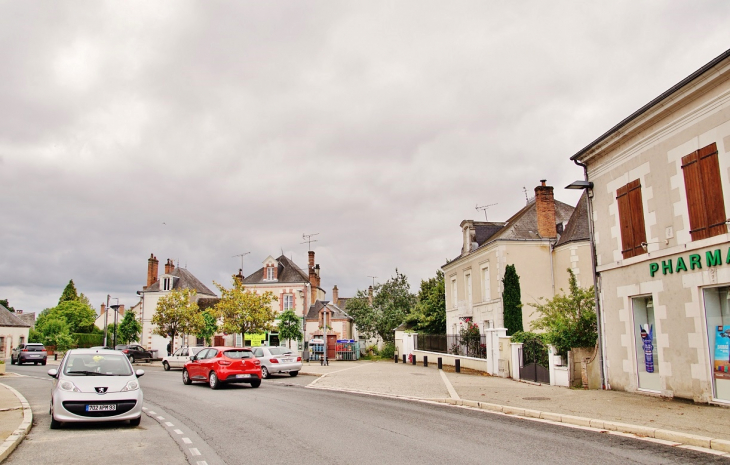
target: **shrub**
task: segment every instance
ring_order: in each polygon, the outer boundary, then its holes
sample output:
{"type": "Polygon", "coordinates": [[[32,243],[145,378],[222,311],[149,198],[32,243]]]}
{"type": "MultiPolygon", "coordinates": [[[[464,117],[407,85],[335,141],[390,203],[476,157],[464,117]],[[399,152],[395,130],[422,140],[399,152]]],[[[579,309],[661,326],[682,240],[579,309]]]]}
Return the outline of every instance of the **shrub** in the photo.
{"type": "Polygon", "coordinates": [[[390,358],[390,359],[394,358],[395,354],[395,344],[392,342],[386,342],[383,347],[380,351],[380,356],[383,358],[390,358]]]}

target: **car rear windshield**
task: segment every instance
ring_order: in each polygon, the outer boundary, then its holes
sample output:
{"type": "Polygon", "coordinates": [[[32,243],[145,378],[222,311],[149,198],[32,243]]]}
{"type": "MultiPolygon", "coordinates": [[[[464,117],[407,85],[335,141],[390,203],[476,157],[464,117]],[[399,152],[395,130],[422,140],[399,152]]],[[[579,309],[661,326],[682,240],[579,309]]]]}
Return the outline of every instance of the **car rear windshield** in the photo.
{"type": "Polygon", "coordinates": [[[232,359],[247,359],[254,358],[252,351],[248,350],[229,350],[224,352],[225,356],[232,359]]]}
{"type": "Polygon", "coordinates": [[[290,349],[283,347],[271,347],[269,350],[272,355],[279,355],[290,354],[292,353],[291,349],[290,349]]]}
{"type": "Polygon", "coordinates": [[[45,348],[42,344],[32,345],[28,344],[30,345],[26,345],[26,349],[29,351],[43,351],[46,349],[45,348]]]}
{"type": "Polygon", "coordinates": [[[64,369],[64,374],[71,376],[128,376],[132,375],[132,370],[128,361],[124,355],[120,354],[74,354],[72,353],[67,355],[68,359],[64,369]]]}

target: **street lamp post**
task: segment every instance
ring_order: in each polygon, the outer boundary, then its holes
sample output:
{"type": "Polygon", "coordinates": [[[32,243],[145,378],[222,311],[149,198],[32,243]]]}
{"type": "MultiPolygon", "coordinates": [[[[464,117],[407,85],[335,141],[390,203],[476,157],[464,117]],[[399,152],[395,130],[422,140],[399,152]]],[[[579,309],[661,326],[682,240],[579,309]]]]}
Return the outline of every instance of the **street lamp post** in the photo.
{"type": "Polygon", "coordinates": [[[112,305],[111,307],[115,312],[114,325],[113,344],[113,348],[116,348],[116,344],[117,340],[116,341],[117,333],[117,329],[118,323],[117,325],[118,317],[118,310],[120,306],[118,303],[116,305],[112,305]]]}
{"type": "Polygon", "coordinates": [[[328,319],[327,317],[329,312],[327,308],[328,300],[323,302],[323,328],[324,350],[321,365],[328,366],[327,351],[328,350],[327,343],[328,319]]]}

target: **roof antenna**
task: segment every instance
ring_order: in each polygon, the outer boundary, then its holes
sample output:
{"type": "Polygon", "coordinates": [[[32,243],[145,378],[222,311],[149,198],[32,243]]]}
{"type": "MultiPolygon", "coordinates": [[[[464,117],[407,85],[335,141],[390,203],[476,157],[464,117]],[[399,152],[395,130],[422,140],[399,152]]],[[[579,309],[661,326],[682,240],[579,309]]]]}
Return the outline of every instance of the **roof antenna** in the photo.
{"type": "Polygon", "coordinates": [[[523,191],[525,195],[526,200],[526,204],[529,204],[529,199],[526,187],[524,185],[523,187],[523,191]]]}
{"type": "Polygon", "coordinates": [[[477,211],[482,210],[484,211],[485,215],[485,221],[488,221],[487,216],[487,209],[492,206],[499,205],[496,203],[492,204],[490,204],[483,206],[479,207],[477,203],[476,208],[477,211]]]}
{"type": "Polygon", "coordinates": [[[243,268],[243,257],[251,253],[252,252],[247,252],[245,253],[239,254],[232,256],[232,258],[239,257],[241,257],[241,271],[243,268]]]}
{"type": "Polygon", "coordinates": [[[374,276],[367,276],[373,279],[373,287],[375,287],[375,279],[378,277],[374,276]]]}
{"type": "Polygon", "coordinates": [[[312,234],[304,234],[302,235],[304,240],[305,241],[300,244],[308,243],[308,250],[311,251],[311,243],[313,242],[317,242],[317,240],[314,240],[310,238],[317,235],[320,233],[314,233],[312,234]]]}

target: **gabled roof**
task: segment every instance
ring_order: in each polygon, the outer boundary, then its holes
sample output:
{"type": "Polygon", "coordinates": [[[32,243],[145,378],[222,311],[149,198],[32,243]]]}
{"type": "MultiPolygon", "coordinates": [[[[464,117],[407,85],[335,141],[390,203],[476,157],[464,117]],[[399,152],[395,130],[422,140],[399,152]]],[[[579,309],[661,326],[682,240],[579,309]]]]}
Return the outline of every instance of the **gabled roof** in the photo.
{"type": "MultiPolygon", "coordinates": [[[[324,303],[318,299],[314,304],[310,306],[309,310],[305,318],[306,321],[317,321],[319,318],[319,313],[324,307],[324,303]]],[[[327,302],[327,308],[332,312],[331,319],[344,319],[353,320],[353,318],[349,315],[337,305],[331,302],[327,302]]]]}
{"type": "MultiPolygon", "coordinates": [[[[173,279],[173,289],[176,290],[191,289],[195,290],[198,294],[203,295],[216,296],[216,294],[208,288],[191,273],[187,269],[183,268],[177,267],[168,274],[179,279],[173,279]]],[[[143,292],[153,292],[160,291],[161,280],[158,281],[146,288],[143,292]]]]}
{"type": "Polygon", "coordinates": [[[556,245],[557,246],[577,241],[587,241],[590,239],[589,230],[587,200],[588,202],[587,193],[584,191],[559,240],[556,245]]]}
{"type": "Polygon", "coordinates": [[[23,321],[17,316],[12,312],[10,312],[7,308],[0,304],[0,327],[28,327],[32,326],[23,321]]]}
{"type": "Polygon", "coordinates": [[[275,260],[278,262],[277,277],[277,281],[269,281],[264,279],[264,267],[261,268],[244,279],[242,284],[258,284],[279,283],[309,283],[309,278],[307,273],[306,273],[290,259],[283,255],[281,255],[275,260]]]}

